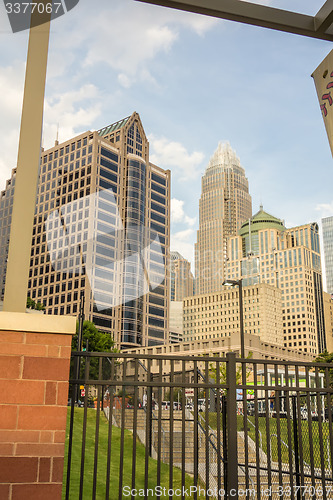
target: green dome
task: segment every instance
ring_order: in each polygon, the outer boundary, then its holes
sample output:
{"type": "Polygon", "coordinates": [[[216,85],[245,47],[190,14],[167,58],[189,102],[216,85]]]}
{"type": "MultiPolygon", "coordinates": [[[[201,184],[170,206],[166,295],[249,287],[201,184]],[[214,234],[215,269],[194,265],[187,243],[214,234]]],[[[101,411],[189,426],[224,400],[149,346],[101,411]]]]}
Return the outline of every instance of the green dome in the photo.
{"type": "MultiPolygon", "coordinates": [[[[273,216],[263,210],[263,206],[261,204],[259,211],[250,219],[251,223],[250,229],[251,233],[258,232],[259,230],[272,229],[276,229],[280,231],[285,230],[284,222],[280,219],[273,216]]],[[[239,231],[239,235],[243,236],[249,233],[249,219],[242,224],[242,225],[239,231]]]]}

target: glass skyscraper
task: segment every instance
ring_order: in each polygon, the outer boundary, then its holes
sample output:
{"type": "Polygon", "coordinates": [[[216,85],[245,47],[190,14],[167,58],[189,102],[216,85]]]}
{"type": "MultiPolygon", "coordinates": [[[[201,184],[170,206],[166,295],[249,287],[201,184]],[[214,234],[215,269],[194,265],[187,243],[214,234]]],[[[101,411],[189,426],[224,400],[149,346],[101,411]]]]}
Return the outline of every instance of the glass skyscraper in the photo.
{"type": "Polygon", "coordinates": [[[325,218],[322,219],[323,238],[324,254],[325,261],[326,279],[327,292],[333,295],[333,216],[325,218]]]}

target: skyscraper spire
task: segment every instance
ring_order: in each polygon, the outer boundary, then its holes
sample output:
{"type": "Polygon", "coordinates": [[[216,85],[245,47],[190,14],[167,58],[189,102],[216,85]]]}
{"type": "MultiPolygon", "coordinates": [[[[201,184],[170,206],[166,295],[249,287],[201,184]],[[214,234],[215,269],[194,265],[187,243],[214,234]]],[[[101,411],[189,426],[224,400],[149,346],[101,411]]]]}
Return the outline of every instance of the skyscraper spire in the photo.
{"type": "Polygon", "coordinates": [[[249,193],[248,182],[244,170],[236,153],[229,144],[220,142],[209,162],[202,180],[202,192],[199,204],[199,229],[197,233],[197,242],[195,246],[196,292],[198,294],[214,292],[220,290],[224,277],[224,268],[226,256],[226,245],[228,237],[236,234],[242,223],[252,215],[252,201],[249,193]]]}

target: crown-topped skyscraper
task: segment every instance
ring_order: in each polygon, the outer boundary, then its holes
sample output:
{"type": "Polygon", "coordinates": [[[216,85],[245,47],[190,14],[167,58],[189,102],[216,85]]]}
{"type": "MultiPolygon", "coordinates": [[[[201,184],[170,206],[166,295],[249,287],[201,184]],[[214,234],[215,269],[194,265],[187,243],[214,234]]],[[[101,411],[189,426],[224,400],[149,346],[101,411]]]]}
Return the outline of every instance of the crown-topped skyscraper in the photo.
{"type": "Polygon", "coordinates": [[[202,192],[199,204],[199,229],[197,233],[197,242],[195,246],[195,271],[196,276],[195,293],[200,294],[209,293],[221,290],[221,286],[224,278],[227,238],[236,235],[242,223],[252,215],[252,201],[249,191],[248,180],[245,175],[245,170],[241,165],[239,159],[229,143],[219,143],[218,147],[210,160],[202,180],[202,192]]]}

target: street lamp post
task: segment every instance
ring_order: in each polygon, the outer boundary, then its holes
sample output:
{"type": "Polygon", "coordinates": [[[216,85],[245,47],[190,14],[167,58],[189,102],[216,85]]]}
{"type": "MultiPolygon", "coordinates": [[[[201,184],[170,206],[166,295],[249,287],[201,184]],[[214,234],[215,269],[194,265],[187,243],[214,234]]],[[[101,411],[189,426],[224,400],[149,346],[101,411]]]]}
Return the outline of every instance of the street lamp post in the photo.
{"type": "Polygon", "coordinates": [[[243,294],[242,290],[243,286],[242,283],[242,279],[238,280],[226,280],[221,284],[224,285],[239,286],[239,306],[240,328],[240,334],[241,354],[241,358],[244,359],[245,357],[244,333],[244,327],[243,306],[243,294]]]}

